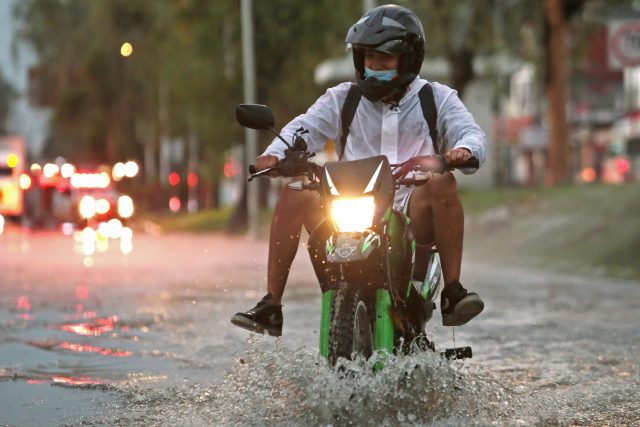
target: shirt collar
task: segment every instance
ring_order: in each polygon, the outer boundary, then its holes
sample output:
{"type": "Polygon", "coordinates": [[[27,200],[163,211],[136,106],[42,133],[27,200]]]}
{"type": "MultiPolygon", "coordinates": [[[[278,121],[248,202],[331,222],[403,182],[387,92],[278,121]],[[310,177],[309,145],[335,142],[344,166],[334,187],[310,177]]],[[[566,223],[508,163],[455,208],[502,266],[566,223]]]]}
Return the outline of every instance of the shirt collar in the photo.
{"type": "Polygon", "coordinates": [[[417,76],[407,87],[407,89],[401,99],[399,100],[398,105],[402,105],[408,99],[419,91],[423,85],[421,84],[421,80],[419,76],[417,76]]]}

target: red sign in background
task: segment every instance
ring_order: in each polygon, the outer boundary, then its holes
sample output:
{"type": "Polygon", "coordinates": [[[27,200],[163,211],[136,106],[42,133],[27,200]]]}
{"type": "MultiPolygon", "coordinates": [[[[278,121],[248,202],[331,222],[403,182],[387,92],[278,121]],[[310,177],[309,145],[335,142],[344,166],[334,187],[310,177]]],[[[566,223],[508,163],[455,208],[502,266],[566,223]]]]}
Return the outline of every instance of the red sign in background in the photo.
{"type": "Polygon", "coordinates": [[[610,33],[609,42],[610,53],[613,59],[622,67],[624,67],[640,65],[640,21],[635,21],[622,24],[616,28],[610,33]]]}

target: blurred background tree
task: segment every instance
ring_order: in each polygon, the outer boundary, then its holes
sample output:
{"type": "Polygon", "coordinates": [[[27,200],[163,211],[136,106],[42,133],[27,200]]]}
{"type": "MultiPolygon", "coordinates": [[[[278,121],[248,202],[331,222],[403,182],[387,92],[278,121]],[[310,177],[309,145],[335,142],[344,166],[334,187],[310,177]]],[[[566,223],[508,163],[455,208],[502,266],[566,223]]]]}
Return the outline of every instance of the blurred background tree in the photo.
{"type": "Polygon", "coordinates": [[[11,104],[16,94],[15,89],[9,84],[0,72],[0,135],[7,133],[7,122],[9,118],[11,104]]]}
{"type": "MultiPolygon", "coordinates": [[[[26,0],[18,4],[15,13],[22,22],[21,37],[33,46],[39,61],[32,98],[38,103],[53,108],[51,134],[44,155],[62,155],[71,161],[112,163],[125,158],[144,159],[146,173],[155,180],[163,179],[157,173],[160,141],[174,139],[196,139],[200,163],[198,171],[214,189],[228,148],[242,140],[242,130],[234,121],[235,106],[242,101],[242,75],[239,6],[237,1],[171,0],[147,1],[112,0],[105,2],[42,0],[26,0]],[[133,53],[126,57],[119,53],[124,42],[132,44],[133,53]]],[[[348,27],[361,10],[361,6],[334,0],[310,3],[301,8],[299,3],[287,0],[254,3],[259,102],[271,105],[280,123],[284,123],[310,105],[323,91],[313,83],[313,69],[320,61],[344,51],[344,36],[348,27]]]]}

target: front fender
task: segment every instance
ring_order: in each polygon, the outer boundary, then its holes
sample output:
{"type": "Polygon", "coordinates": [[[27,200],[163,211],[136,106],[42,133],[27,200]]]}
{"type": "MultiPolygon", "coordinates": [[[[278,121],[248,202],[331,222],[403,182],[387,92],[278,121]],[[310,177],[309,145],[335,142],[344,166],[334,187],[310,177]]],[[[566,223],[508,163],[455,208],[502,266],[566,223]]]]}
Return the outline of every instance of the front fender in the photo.
{"type": "Polygon", "coordinates": [[[380,247],[382,240],[380,235],[370,230],[360,233],[338,233],[330,235],[326,242],[326,254],[328,263],[348,263],[366,260],[374,250],[380,247]]]}

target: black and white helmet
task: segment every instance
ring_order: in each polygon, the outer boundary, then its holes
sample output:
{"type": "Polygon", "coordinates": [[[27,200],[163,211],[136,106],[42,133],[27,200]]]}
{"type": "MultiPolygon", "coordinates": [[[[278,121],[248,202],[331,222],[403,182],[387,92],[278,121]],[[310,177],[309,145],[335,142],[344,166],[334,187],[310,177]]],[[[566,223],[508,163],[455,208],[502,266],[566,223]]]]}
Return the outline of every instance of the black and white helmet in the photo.
{"type": "Polygon", "coordinates": [[[373,102],[393,95],[403,90],[419,73],[424,56],[425,48],[425,37],[422,25],[417,16],[409,9],[396,5],[382,5],[371,10],[350,28],[345,41],[352,47],[354,65],[356,70],[356,81],[365,96],[373,102]],[[364,79],[364,52],[366,48],[399,55],[398,77],[390,81],[380,81],[374,78],[364,79]]]}

